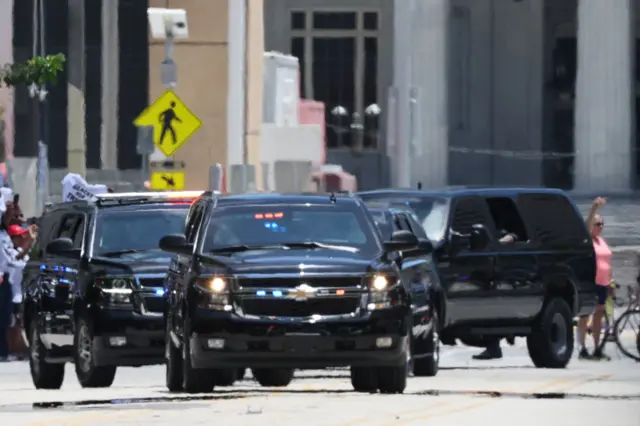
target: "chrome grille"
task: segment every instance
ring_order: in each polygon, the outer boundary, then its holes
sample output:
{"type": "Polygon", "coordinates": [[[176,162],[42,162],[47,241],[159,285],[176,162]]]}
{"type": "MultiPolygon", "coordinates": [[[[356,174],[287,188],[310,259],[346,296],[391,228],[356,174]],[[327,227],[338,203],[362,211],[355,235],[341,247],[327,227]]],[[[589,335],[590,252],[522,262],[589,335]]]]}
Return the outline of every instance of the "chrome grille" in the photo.
{"type": "Polygon", "coordinates": [[[292,288],[305,284],[317,288],[330,288],[335,289],[356,287],[362,284],[362,276],[318,277],[303,277],[297,276],[295,277],[283,277],[247,278],[243,277],[237,278],[237,282],[240,288],[245,289],[256,289],[281,288],[285,289],[292,288]]]}

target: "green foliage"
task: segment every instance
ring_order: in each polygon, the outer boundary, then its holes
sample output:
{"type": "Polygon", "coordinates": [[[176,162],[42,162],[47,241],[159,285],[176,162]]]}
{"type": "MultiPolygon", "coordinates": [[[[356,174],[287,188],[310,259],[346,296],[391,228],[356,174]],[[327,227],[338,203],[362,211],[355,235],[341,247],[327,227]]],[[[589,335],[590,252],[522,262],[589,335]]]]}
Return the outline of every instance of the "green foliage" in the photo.
{"type": "Polygon", "coordinates": [[[32,84],[43,85],[47,83],[55,83],[59,72],[63,70],[66,59],[64,54],[55,54],[57,55],[37,56],[22,63],[8,64],[0,68],[0,87],[14,87],[20,84],[30,85],[32,84]]]}

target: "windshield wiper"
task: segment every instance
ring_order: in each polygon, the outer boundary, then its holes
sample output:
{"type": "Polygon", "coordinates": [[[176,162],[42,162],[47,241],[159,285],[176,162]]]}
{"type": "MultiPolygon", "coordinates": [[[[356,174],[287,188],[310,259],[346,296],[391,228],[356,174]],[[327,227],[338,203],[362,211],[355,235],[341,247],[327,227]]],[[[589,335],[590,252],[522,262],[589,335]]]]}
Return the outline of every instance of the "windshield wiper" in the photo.
{"type": "Polygon", "coordinates": [[[210,253],[230,253],[248,251],[254,250],[269,249],[274,249],[283,248],[279,245],[230,245],[210,250],[210,253]]]}
{"type": "Polygon", "coordinates": [[[322,249],[331,250],[346,251],[350,252],[355,253],[359,251],[359,249],[355,247],[342,245],[333,245],[312,241],[305,242],[299,242],[283,243],[279,245],[283,247],[289,249],[297,249],[299,248],[303,249],[307,248],[312,249],[322,249]]]}
{"type": "Polygon", "coordinates": [[[294,249],[321,249],[346,251],[354,253],[358,252],[360,250],[352,246],[332,245],[309,241],[311,242],[298,242],[282,243],[267,245],[232,245],[213,249],[209,253],[230,253],[257,250],[281,249],[285,250],[294,249]]]}
{"type": "Polygon", "coordinates": [[[133,249],[121,249],[123,250],[118,250],[101,253],[100,256],[107,257],[116,257],[125,254],[136,253],[140,251],[141,250],[133,249]]]}

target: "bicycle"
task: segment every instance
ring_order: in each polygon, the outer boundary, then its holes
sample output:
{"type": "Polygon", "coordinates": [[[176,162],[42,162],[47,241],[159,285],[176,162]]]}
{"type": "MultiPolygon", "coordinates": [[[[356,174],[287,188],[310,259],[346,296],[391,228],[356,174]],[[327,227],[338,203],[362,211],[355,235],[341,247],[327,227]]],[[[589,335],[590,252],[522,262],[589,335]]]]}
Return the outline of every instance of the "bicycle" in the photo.
{"type": "Polygon", "coordinates": [[[627,310],[619,317],[614,326],[614,336],[617,347],[624,355],[640,363],[640,307],[627,310]],[[635,354],[628,350],[623,344],[625,340],[623,334],[626,329],[632,322],[635,316],[635,324],[638,324],[638,328],[632,328],[636,335],[635,342],[635,354]]]}

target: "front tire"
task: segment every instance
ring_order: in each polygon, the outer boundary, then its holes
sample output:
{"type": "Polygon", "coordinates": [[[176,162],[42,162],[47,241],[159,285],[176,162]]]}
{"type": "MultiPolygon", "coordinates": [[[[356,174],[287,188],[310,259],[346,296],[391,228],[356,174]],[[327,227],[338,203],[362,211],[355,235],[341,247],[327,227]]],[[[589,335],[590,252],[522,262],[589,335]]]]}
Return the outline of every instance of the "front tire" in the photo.
{"type": "Polygon", "coordinates": [[[289,368],[266,368],[264,369],[252,369],[253,376],[260,385],[264,387],[285,387],[289,385],[293,379],[294,375],[294,370],[289,368]]]}
{"type": "Polygon", "coordinates": [[[527,345],[530,357],[536,367],[541,368],[551,368],[555,369],[566,368],[572,357],[574,345],[574,335],[572,323],[573,321],[571,310],[566,301],[560,298],[554,298],[548,301],[539,317],[535,322],[532,328],[531,334],[527,338],[527,345]]]}
{"type": "Polygon", "coordinates": [[[176,348],[171,337],[169,321],[167,321],[165,337],[165,357],[166,379],[166,387],[171,392],[178,392],[182,390],[183,381],[182,372],[183,364],[182,354],[179,348],[176,348]]]}
{"type": "Polygon", "coordinates": [[[33,383],[36,389],[60,389],[64,380],[65,367],[65,363],[55,364],[46,363],[46,358],[47,352],[40,338],[39,332],[37,328],[37,324],[33,323],[31,327],[29,338],[29,362],[31,375],[33,383]]]}
{"type": "Polygon", "coordinates": [[[414,355],[419,355],[413,357],[413,372],[416,377],[431,377],[436,376],[439,370],[440,350],[439,319],[437,313],[434,313],[432,320],[432,329],[426,338],[414,340],[414,355]]]}
{"type": "Polygon", "coordinates": [[[76,375],[80,384],[83,388],[99,388],[110,387],[114,381],[116,370],[116,366],[96,366],[94,358],[94,334],[93,329],[89,321],[85,318],[81,318],[77,321],[74,339],[74,358],[76,375]]]}
{"type": "Polygon", "coordinates": [[[378,388],[378,376],[376,368],[362,367],[351,367],[351,382],[353,387],[356,392],[367,393],[376,393],[378,388]]]}
{"type": "Polygon", "coordinates": [[[213,375],[211,370],[205,369],[196,369],[192,367],[191,360],[191,353],[190,342],[191,336],[190,321],[187,317],[184,321],[183,330],[182,355],[182,387],[185,392],[190,393],[204,393],[211,392],[214,388],[215,384],[213,375]]]}
{"type": "Polygon", "coordinates": [[[381,394],[402,394],[406,388],[407,380],[407,362],[406,359],[400,366],[388,367],[382,367],[378,368],[378,387],[381,394]]]}

